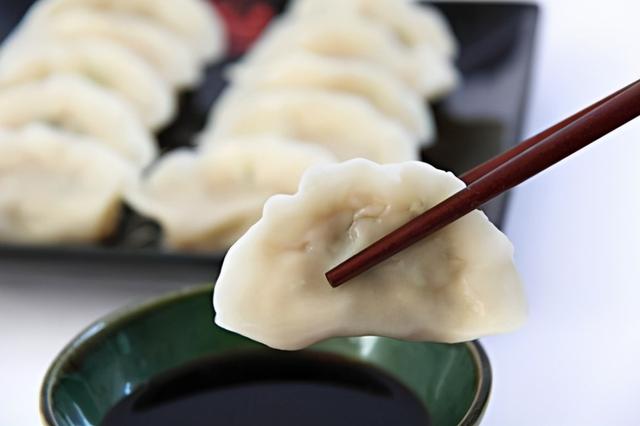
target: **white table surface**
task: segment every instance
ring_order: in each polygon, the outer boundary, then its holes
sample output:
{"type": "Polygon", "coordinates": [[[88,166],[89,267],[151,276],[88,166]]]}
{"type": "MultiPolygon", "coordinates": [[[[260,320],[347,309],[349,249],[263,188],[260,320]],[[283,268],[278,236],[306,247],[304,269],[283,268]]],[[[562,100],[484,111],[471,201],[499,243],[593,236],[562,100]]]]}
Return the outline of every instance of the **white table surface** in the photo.
{"type": "MultiPolygon", "coordinates": [[[[492,399],[484,425],[638,425],[637,405],[640,392],[640,306],[640,250],[640,120],[620,130],[571,159],[518,188],[512,201],[506,230],[516,247],[516,259],[525,281],[530,304],[530,320],[520,332],[483,339],[494,367],[495,380],[492,399]]],[[[83,279],[72,271],[61,272],[0,258],[0,426],[39,425],[37,394],[46,367],[62,346],[89,322],[121,305],[173,287],[182,278],[178,272],[150,290],[142,281],[134,290],[122,283],[115,272],[104,271],[101,285],[89,285],[85,291],[63,292],[64,283],[83,279]]],[[[527,128],[530,135],[640,76],[640,54],[636,44],[640,37],[640,8],[635,0],[547,0],[537,55],[535,76],[527,128]]]]}

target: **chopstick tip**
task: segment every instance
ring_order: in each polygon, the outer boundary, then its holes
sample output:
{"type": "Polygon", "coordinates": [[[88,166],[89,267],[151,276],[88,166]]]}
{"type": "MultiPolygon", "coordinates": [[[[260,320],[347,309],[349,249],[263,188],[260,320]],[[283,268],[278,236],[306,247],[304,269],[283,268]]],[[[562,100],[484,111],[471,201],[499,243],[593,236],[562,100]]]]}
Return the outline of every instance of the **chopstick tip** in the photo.
{"type": "Polygon", "coordinates": [[[343,278],[340,276],[339,267],[334,267],[336,268],[333,268],[325,274],[325,276],[329,284],[332,288],[336,288],[343,284],[346,280],[340,278],[343,278]]]}

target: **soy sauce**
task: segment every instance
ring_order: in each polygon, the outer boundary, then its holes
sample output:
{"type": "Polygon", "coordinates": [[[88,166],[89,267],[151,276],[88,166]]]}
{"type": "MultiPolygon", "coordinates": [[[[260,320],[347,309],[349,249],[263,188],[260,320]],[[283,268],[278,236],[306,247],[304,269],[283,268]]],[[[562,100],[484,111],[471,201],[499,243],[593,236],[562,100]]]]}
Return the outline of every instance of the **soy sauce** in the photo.
{"type": "Polygon", "coordinates": [[[419,399],[406,387],[382,371],[367,365],[336,356],[312,352],[285,353],[275,352],[256,352],[225,357],[205,359],[157,377],[117,404],[107,415],[101,425],[110,426],[154,425],[209,426],[219,425],[230,426],[280,425],[321,426],[388,425],[421,426],[430,424],[428,413],[419,399]]]}

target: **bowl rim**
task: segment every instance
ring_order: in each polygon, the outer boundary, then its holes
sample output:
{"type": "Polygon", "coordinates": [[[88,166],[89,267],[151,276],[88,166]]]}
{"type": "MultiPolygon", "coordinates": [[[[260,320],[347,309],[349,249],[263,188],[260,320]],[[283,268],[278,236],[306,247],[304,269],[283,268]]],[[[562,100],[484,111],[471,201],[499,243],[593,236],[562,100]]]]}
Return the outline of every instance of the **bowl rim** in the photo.
{"type": "MultiPolygon", "coordinates": [[[[85,351],[125,323],[149,313],[159,308],[193,296],[213,292],[213,284],[189,287],[141,302],[127,305],[108,314],[93,322],[74,337],[60,352],[54,359],[46,372],[41,385],[39,396],[39,406],[42,423],[46,426],[61,426],[55,419],[53,409],[53,394],[58,384],[57,379],[62,371],[66,368],[72,356],[85,351]]],[[[482,345],[477,340],[463,343],[471,355],[476,370],[477,380],[473,399],[467,411],[457,426],[470,426],[477,425],[484,415],[491,392],[492,386],[492,371],[489,359],[482,345]]]]}

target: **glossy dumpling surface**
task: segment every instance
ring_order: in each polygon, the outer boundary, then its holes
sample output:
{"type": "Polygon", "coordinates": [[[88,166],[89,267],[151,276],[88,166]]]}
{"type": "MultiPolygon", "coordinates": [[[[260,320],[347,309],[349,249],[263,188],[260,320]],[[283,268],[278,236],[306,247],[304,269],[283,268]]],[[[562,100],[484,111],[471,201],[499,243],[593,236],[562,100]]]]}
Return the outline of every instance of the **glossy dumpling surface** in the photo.
{"type": "Polygon", "coordinates": [[[303,172],[311,166],[335,161],[331,154],[320,148],[278,138],[258,137],[245,139],[234,139],[198,150],[181,149],[171,152],[160,160],[151,171],[127,196],[129,203],[140,213],[156,220],[162,225],[168,247],[189,250],[225,250],[259,218],[265,201],[269,196],[279,193],[294,193],[303,172]]]}
{"type": "Polygon", "coordinates": [[[94,242],[109,235],[114,229],[118,221],[122,198],[126,186],[132,182],[135,172],[129,165],[100,144],[90,139],[72,135],[44,126],[33,125],[18,131],[0,130],[0,241],[15,243],[36,244],[74,243],[94,242]]]}
{"type": "Polygon", "coordinates": [[[296,350],[333,336],[379,335],[409,340],[455,342],[474,339],[485,335],[513,330],[523,322],[526,310],[521,283],[512,258],[513,248],[507,238],[488,221],[483,213],[475,211],[375,268],[336,289],[331,288],[323,274],[329,269],[462,188],[464,184],[451,174],[440,171],[424,163],[414,162],[383,166],[364,160],[353,160],[345,163],[314,168],[304,176],[299,190],[294,196],[275,196],[266,203],[262,218],[229,250],[214,292],[216,323],[223,327],[279,349],[296,350]]]}

